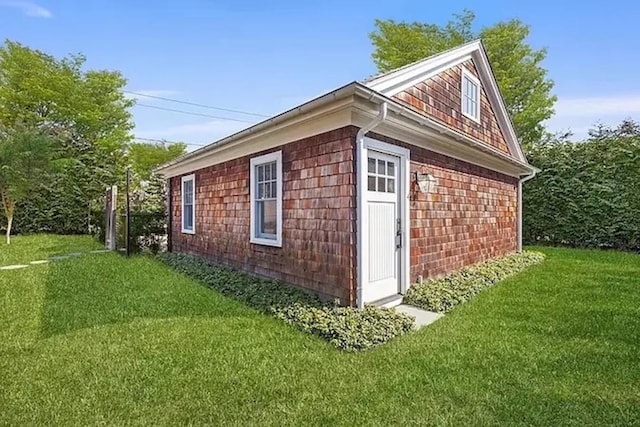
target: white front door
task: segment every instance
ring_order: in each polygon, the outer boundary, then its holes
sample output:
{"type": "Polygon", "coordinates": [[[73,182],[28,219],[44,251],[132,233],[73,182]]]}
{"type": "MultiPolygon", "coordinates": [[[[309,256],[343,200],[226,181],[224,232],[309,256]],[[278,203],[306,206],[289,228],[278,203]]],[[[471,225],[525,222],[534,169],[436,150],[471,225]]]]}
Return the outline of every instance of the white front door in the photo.
{"type": "Polygon", "coordinates": [[[398,294],[400,290],[400,270],[401,245],[400,220],[402,216],[400,210],[399,196],[401,192],[400,167],[400,158],[392,155],[386,154],[368,149],[367,154],[367,178],[366,207],[368,218],[368,248],[364,249],[368,251],[368,283],[364,285],[363,296],[364,302],[370,302],[398,294]]]}

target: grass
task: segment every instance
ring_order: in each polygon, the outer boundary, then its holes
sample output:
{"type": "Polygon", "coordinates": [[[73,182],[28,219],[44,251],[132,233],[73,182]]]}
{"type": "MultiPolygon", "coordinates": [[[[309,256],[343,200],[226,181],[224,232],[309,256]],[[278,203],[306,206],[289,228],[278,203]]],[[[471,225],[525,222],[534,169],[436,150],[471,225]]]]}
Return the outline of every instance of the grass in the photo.
{"type": "Polygon", "coordinates": [[[38,234],[40,235],[22,236],[12,236],[10,245],[7,245],[3,235],[0,239],[0,266],[23,263],[27,263],[31,261],[45,259],[51,256],[62,255],[100,249],[105,249],[102,245],[98,244],[94,239],[88,236],[61,236],[46,234],[38,234]]]}
{"type": "Polygon", "coordinates": [[[0,424],[106,425],[398,425],[632,425],[640,423],[640,257],[632,254],[584,250],[537,248],[547,254],[547,261],[484,292],[434,324],[370,351],[353,354],[337,351],[328,344],[210,290],[148,258],[125,259],[115,254],[95,254],[21,270],[0,271],[0,408],[0,424]]]}

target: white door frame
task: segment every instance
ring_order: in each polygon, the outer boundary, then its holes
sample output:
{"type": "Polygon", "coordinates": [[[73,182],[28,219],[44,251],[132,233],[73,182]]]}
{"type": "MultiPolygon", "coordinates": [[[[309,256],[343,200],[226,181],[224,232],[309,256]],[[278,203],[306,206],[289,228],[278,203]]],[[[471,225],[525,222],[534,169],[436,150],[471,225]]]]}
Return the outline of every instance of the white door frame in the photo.
{"type": "MultiPolygon", "coordinates": [[[[399,196],[402,242],[402,246],[400,250],[400,265],[399,272],[400,278],[399,293],[405,293],[410,284],[409,277],[410,267],[410,221],[409,204],[410,172],[410,151],[406,148],[365,137],[364,142],[364,148],[361,152],[361,158],[357,159],[362,167],[357,168],[356,185],[360,187],[357,192],[358,196],[357,205],[357,219],[360,223],[358,227],[359,232],[357,238],[357,255],[358,287],[363,290],[369,281],[368,228],[369,222],[367,204],[367,166],[368,151],[371,150],[395,156],[400,158],[398,179],[399,189],[399,196]]],[[[356,302],[359,308],[364,306],[363,296],[364,292],[359,292],[360,300],[356,302]]]]}

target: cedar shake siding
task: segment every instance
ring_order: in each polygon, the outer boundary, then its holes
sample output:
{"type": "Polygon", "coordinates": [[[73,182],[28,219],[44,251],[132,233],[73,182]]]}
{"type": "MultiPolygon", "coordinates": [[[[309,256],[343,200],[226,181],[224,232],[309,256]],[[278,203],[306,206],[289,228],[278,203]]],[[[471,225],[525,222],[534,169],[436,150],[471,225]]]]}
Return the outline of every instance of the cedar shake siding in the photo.
{"type": "Polygon", "coordinates": [[[421,148],[375,134],[373,138],[410,149],[410,163],[411,183],[409,208],[411,221],[410,234],[410,282],[415,283],[419,275],[430,278],[505,254],[517,251],[517,178],[505,175],[421,148]],[[438,181],[433,194],[424,194],[414,187],[414,172],[434,174],[438,181]]]}
{"type": "Polygon", "coordinates": [[[480,123],[479,123],[463,115],[461,111],[461,91],[462,71],[463,67],[474,76],[478,77],[478,73],[471,59],[461,64],[450,68],[423,82],[404,90],[393,97],[398,100],[453,129],[494,147],[507,154],[511,154],[509,150],[503,134],[496,119],[494,111],[481,84],[480,123]]]}
{"type": "Polygon", "coordinates": [[[347,305],[355,304],[356,242],[355,238],[356,216],[354,146],[356,127],[349,126],[195,171],[196,193],[195,235],[181,233],[181,176],[172,177],[172,251],[202,256],[216,262],[259,275],[277,279],[309,289],[326,298],[339,298],[341,303],[347,305]],[[282,247],[273,247],[250,243],[250,158],[282,149],[283,191],[282,247]]]}

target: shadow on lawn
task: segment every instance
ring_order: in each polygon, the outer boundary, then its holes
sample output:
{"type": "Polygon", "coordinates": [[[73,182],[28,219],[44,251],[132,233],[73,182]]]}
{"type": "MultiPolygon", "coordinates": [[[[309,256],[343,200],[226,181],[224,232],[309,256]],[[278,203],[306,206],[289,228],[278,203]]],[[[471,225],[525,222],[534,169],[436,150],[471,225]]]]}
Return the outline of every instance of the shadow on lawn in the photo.
{"type": "Polygon", "coordinates": [[[127,259],[115,254],[85,255],[74,259],[51,263],[45,281],[45,294],[42,307],[41,330],[44,337],[72,332],[76,330],[109,324],[129,322],[141,318],[247,316],[256,313],[239,304],[175,274],[155,260],[143,257],[127,259]]]}

